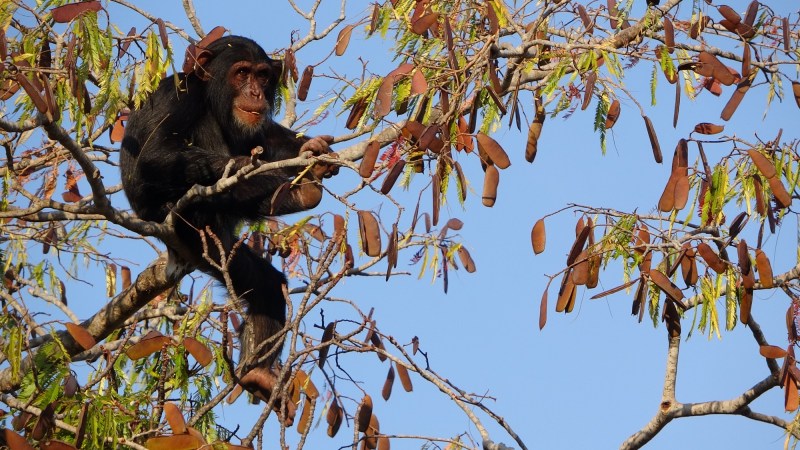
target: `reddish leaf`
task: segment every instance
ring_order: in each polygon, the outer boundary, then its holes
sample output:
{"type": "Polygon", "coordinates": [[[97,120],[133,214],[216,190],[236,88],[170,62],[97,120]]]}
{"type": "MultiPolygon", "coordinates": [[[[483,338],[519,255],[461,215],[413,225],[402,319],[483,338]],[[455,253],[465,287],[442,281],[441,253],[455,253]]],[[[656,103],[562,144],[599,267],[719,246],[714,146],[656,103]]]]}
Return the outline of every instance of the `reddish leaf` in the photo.
{"type": "Polygon", "coordinates": [[[68,4],[52,9],[51,12],[53,19],[56,23],[65,23],[69,22],[85,12],[90,11],[99,12],[102,8],[100,1],[87,1],[85,2],[81,2],[68,4]]]}

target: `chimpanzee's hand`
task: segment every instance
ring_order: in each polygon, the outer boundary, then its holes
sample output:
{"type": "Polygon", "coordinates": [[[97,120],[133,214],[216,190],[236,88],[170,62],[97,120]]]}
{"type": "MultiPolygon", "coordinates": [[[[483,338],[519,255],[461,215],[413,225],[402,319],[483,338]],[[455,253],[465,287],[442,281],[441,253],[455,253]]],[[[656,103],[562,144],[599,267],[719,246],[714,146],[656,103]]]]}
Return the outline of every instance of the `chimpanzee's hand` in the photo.
{"type": "MultiPolygon", "coordinates": [[[[330,144],[334,142],[334,137],[329,135],[323,135],[321,136],[313,137],[302,145],[300,149],[300,154],[307,152],[311,152],[313,156],[330,155],[336,155],[330,149],[330,144]]],[[[311,170],[312,174],[317,178],[329,178],[334,175],[338,174],[339,166],[321,163],[316,163],[311,170]]]]}

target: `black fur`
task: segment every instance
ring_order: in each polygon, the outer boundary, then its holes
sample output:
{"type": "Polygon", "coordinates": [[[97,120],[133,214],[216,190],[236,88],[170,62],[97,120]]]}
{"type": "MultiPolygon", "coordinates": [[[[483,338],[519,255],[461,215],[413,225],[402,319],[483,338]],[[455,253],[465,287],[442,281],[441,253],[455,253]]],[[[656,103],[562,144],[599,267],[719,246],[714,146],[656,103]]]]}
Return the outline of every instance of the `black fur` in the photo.
{"type": "MultiPolygon", "coordinates": [[[[247,38],[230,36],[219,39],[208,46],[211,59],[203,64],[203,68],[189,74],[177,74],[163,80],[156,91],[130,116],[121,148],[121,168],[123,185],[132,208],[142,220],[162,222],[180,198],[194,185],[213,185],[222,175],[226,164],[234,160],[234,171],[249,164],[252,149],[259,145],[265,149],[260,159],[274,161],[296,157],[302,145],[308,140],[274,122],[271,117],[281,70],[281,63],[271,60],[259,45],[247,38]],[[243,125],[234,117],[234,99],[252,86],[261,86],[266,103],[262,124],[249,127],[243,125]],[[229,76],[229,68],[242,61],[257,64],[267,63],[267,70],[261,73],[260,84],[234,84],[229,76]]],[[[261,219],[270,214],[270,200],[277,188],[297,174],[297,170],[277,171],[243,180],[226,193],[204,200],[178,212],[181,219],[175,221],[176,232],[185,246],[193,250],[180,254],[191,265],[222,281],[222,274],[203,260],[200,233],[207,226],[223,242],[227,255],[237,240],[235,230],[242,221],[261,219]]],[[[282,329],[286,321],[285,303],[282,288],[286,281],[284,274],[243,244],[237,249],[228,271],[236,294],[247,302],[248,311],[241,337],[242,361],[251,356],[255,347],[282,329]]],[[[288,196],[274,216],[308,209],[316,204],[295,196],[288,196]]],[[[271,365],[279,352],[274,352],[265,365],[271,365]]]]}

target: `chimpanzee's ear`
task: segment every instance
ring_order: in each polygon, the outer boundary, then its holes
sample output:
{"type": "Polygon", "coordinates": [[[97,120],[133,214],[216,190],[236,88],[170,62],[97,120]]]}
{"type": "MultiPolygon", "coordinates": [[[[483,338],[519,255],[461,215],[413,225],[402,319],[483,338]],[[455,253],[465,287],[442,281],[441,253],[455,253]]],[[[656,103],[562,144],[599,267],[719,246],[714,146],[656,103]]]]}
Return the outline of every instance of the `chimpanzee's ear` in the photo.
{"type": "Polygon", "coordinates": [[[206,49],[200,48],[192,44],[187,48],[184,62],[182,70],[186,75],[194,73],[202,80],[206,81],[210,78],[210,74],[206,69],[212,58],[212,53],[206,49]]]}

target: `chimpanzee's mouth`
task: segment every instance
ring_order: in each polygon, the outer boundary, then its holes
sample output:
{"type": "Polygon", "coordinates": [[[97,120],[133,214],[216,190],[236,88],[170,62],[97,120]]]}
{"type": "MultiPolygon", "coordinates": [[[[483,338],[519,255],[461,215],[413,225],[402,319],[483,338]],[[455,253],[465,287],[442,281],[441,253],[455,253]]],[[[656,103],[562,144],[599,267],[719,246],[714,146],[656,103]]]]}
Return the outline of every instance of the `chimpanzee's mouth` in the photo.
{"type": "Polygon", "coordinates": [[[260,117],[262,114],[262,112],[258,111],[251,111],[245,110],[237,106],[235,108],[242,112],[256,117],[260,117]]]}

